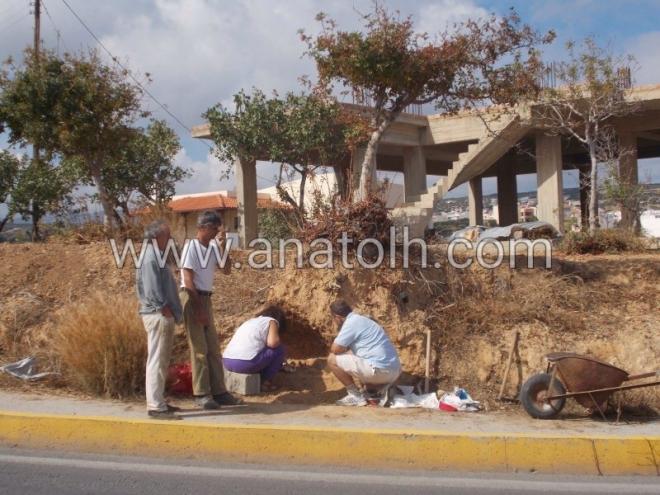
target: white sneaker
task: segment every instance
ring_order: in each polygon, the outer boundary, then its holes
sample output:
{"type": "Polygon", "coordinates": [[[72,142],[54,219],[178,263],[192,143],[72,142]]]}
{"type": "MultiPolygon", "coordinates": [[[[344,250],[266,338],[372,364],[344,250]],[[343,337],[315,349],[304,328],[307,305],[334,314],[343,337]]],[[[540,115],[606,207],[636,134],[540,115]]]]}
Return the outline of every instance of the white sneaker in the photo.
{"type": "Polygon", "coordinates": [[[345,397],[336,401],[336,404],[342,406],[366,406],[367,402],[363,395],[360,394],[348,393],[345,397]]]}

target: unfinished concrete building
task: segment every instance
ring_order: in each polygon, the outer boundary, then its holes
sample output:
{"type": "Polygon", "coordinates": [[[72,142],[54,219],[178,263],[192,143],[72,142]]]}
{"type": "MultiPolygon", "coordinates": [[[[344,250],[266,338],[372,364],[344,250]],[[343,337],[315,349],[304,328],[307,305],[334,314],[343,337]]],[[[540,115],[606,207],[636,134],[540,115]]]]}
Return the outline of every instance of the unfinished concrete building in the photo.
{"type": "MultiPolygon", "coordinates": [[[[429,115],[401,114],[385,133],[378,148],[376,166],[379,171],[403,172],[405,204],[392,211],[398,225],[409,225],[411,236],[422,236],[431,218],[435,203],[449,191],[464,183],[468,183],[469,225],[483,224],[482,178],[497,177],[497,187],[499,226],[518,222],[516,175],[536,173],[537,179],[537,217],[564,231],[563,186],[562,171],[572,169],[588,174],[589,160],[584,148],[564,138],[545,134],[534,120],[534,105],[512,111],[502,112],[491,120],[470,113],[455,115],[429,115]],[[427,188],[427,176],[436,176],[439,180],[432,186],[427,188]]],[[[639,107],[634,114],[614,122],[621,144],[635,152],[625,154],[620,165],[624,177],[633,184],[638,180],[637,158],[660,157],[660,85],[632,88],[631,95],[639,107]]],[[[236,163],[235,174],[238,202],[239,232],[245,246],[257,233],[257,198],[256,163],[236,163]]],[[[364,150],[357,150],[352,159],[353,178],[358,178],[364,150]]],[[[210,135],[208,123],[193,128],[193,137],[209,139],[210,135]]],[[[586,188],[582,187],[580,195],[583,219],[587,213],[588,197],[586,188]]]]}

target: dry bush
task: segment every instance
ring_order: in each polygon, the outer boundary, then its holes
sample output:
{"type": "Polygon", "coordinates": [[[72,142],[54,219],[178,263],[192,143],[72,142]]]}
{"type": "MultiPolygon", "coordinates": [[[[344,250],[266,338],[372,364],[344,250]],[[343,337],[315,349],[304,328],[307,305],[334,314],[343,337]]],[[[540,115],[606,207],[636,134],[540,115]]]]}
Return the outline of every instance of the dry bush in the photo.
{"type": "Polygon", "coordinates": [[[338,241],[342,237],[342,233],[346,233],[347,237],[355,241],[347,246],[355,248],[360,241],[367,238],[376,239],[386,246],[389,241],[391,221],[388,211],[383,200],[377,196],[373,196],[365,200],[357,202],[338,202],[331,204],[317,204],[312,213],[312,220],[306,223],[298,233],[298,237],[305,241],[310,242],[315,239],[322,238],[328,239],[334,246],[339,246],[338,241]]]}
{"type": "Polygon", "coordinates": [[[165,220],[173,229],[181,220],[178,215],[165,205],[159,204],[141,204],[128,217],[124,217],[125,223],[119,228],[110,229],[101,222],[91,219],[76,225],[69,225],[53,230],[48,237],[49,242],[69,244],[88,244],[105,241],[112,238],[119,240],[131,239],[135,240],[142,239],[145,226],[155,220],[165,220]]]}
{"type": "Polygon", "coordinates": [[[144,378],[147,349],[145,332],[137,311],[137,303],[134,297],[96,292],[80,304],[73,306],[61,315],[53,344],[53,351],[60,363],[64,377],[74,387],[91,394],[123,398],[137,395],[144,391],[144,378]]]}
{"type": "Polygon", "coordinates": [[[578,332],[584,328],[583,314],[596,296],[583,282],[579,277],[569,275],[559,276],[549,271],[512,271],[505,267],[495,270],[487,270],[476,267],[466,270],[458,270],[449,266],[445,268],[444,283],[438,298],[428,309],[430,322],[448,328],[461,328],[467,333],[483,334],[499,325],[512,326],[520,323],[539,322],[559,332],[578,332]]]}
{"type": "Polygon", "coordinates": [[[48,315],[48,303],[36,295],[28,291],[21,291],[3,299],[3,310],[0,314],[0,354],[9,359],[17,359],[22,358],[26,355],[34,355],[36,351],[42,347],[43,340],[40,335],[35,335],[35,329],[44,323],[48,315]]]}
{"type": "Polygon", "coordinates": [[[620,229],[603,229],[596,231],[594,235],[584,232],[571,232],[566,235],[563,240],[560,247],[566,254],[595,254],[629,252],[640,252],[644,250],[644,245],[641,239],[628,231],[620,229]]]}

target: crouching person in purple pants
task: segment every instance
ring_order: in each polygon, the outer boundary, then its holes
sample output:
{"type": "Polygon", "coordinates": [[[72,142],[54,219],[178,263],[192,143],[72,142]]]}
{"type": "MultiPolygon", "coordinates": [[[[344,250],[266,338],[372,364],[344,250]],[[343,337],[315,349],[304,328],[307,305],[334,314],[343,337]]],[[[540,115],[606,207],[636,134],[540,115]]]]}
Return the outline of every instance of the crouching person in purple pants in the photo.
{"type": "Polygon", "coordinates": [[[223,354],[223,364],[227,370],[238,373],[251,374],[259,373],[261,377],[262,391],[272,391],[276,389],[272,381],[273,377],[281,370],[285,360],[285,350],[280,340],[280,335],[286,328],[284,313],[278,306],[270,305],[256,315],[239,326],[232,337],[223,354]]]}

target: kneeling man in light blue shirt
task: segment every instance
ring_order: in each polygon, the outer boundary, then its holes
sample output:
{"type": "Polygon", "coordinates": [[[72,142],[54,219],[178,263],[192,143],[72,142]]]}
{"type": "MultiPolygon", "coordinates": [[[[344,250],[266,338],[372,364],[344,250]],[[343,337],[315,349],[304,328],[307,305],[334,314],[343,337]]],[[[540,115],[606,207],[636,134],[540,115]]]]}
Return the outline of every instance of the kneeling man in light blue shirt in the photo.
{"type": "Polygon", "coordinates": [[[384,388],[395,382],[401,373],[401,366],[396,350],[382,327],[371,319],[353,312],[351,307],[344,300],[337,300],[330,305],[330,310],[334,321],[339,328],[339,332],[332,345],[328,361],[329,368],[347,389],[347,396],[337,401],[337,405],[358,406],[366,405],[367,401],[361,388],[365,388],[371,385],[378,385],[384,388]]]}

